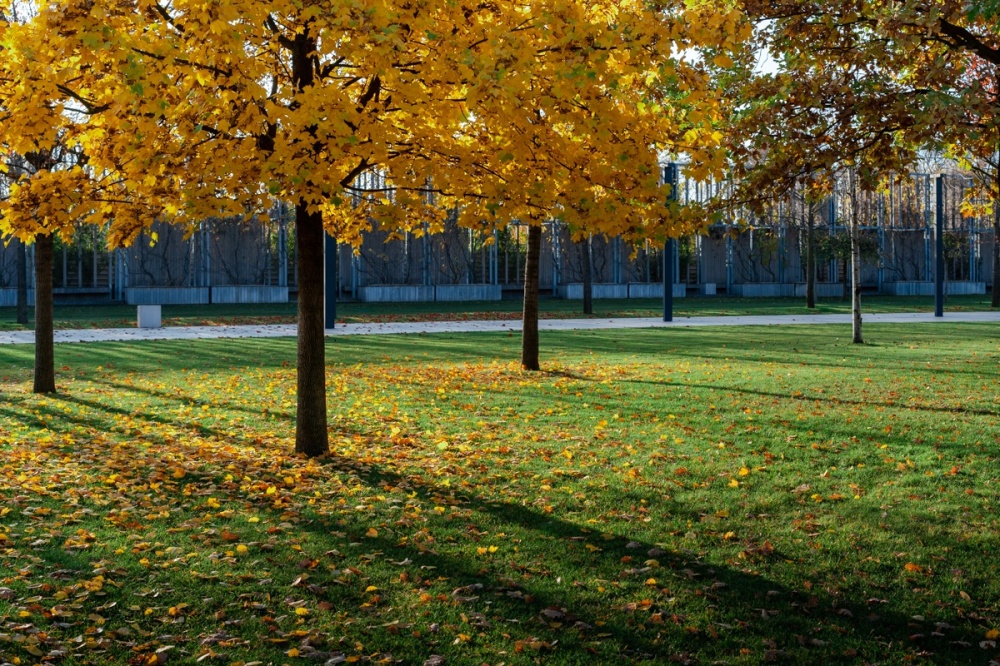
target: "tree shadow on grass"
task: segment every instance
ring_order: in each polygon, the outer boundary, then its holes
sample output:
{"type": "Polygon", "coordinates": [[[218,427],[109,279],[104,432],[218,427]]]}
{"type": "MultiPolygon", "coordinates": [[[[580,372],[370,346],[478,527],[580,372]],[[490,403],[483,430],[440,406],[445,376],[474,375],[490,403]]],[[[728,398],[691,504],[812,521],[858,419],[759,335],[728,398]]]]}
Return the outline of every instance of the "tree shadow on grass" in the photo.
{"type": "MultiPolygon", "coordinates": [[[[291,535],[309,533],[309,542],[335,560],[333,566],[300,569],[275,555],[263,554],[276,582],[265,588],[233,578],[231,594],[267,601],[267,614],[283,607],[277,595],[330,603],[337,616],[331,636],[347,633],[413,664],[439,653],[451,663],[474,663],[499,657],[496,650],[506,648],[511,663],[529,663],[537,659],[560,664],[606,663],[613,660],[648,663],[687,663],[736,660],[840,663],[905,661],[922,656],[940,663],[982,663],[982,651],[958,649],[951,641],[974,642],[981,633],[977,620],[937,608],[943,616],[919,622],[879,600],[849,598],[816,587],[795,589],[779,581],[782,553],[748,545],[743,564],[713,562],[711,557],[662,545],[670,535],[656,543],[582,524],[502,498],[484,498],[474,490],[445,487],[420,476],[333,455],[317,462],[332,475],[346,475],[367,489],[362,496],[379,494],[419,499],[430,518],[404,525],[391,511],[372,518],[361,512],[340,526],[333,495],[292,513],[268,495],[213,489],[223,501],[247,504],[291,535]],[[363,577],[356,585],[337,584],[338,571],[354,566],[363,577]],[[501,553],[477,559],[467,546],[501,544],[501,553]],[[309,571],[309,586],[289,587],[300,571],[309,571]],[[935,619],[953,625],[932,637],[935,619]],[[384,589],[377,594],[359,591],[374,582],[384,589]],[[402,573],[408,576],[408,587],[393,588],[402,573]],[[431,599],[414,604],[413,598],[424,589],[431,599]],[[444,506],[445,514],[438,516],[427,505],[444,506]],[[437,540],[419,539],[421,533],[437,535],[437,540]],[[508,540],[498,540],[497,533],[508,532],[508,540]]],[[[233,450],[224,448],[207,453],[191,452],[193,463],[207,479],[240,467],[243,461],[233,450]]],[[[266,623],[232,624],[228,630],[251,641],[265,641],[266,623]]],[[[33,553],[55,569],[68,568],[64,553],[47,548],[33,553]]],[[[124,623],[128,618],[120,608],[103,611],[109,622],[124,623]]],[[[636,499],[610,488],[608,501],[624,505],[636,499]]],[[[175,604],[188,592],[164,590],[163,603],[175,604]]],[[[699,512],[676,504],[656,508],[694,516],[699,512]]],[[[82,572],[90,555],[80,554],[70,568],[82,572]]],[[[143,474],[170,476],[167,462],[161,470],[143,470],[143,474]]],[[[106,587],[113,601],[125,592],[106,587]]],[[[175,427],[194,429],[197,423],[175,423],[175,427]]],[[[287,557],[313,557],[304,551],[287,557]]]]}
{"type": "Polygon", "coordinates": [[[1000,410],[981,409],[961,406],[949,407],[941,407],[909,404],[892,401],[858,400],[834,396],[779,393],[777,392],[716,384],[688,382],[674,382],[662,380],[629,379],[618,380],[629,383],[680,388],[714,390],[794,401],[827,403],[834,405],[856,406],[877,408],[882,407],[905,411],[923,411],[935,413],[946,413],[993,417],[1000,416],[1000,410]]]}
{"type": "MultiPolygon", "coordinates": [[[[264,413],[262,409],[253,409],[242,406],[242,402],[226,401],[222,402],[179,395],[165,391],[161,391],[146,387],[103,379],[90,379],[93,383],[107,386],[114,389],[139,393],[152,397],[181,404],[202,407],[206,406],[215,409],[222,409],[260,416],[264,413]]],[[[294,421],[295,415],[290,412],[285,412],[268,409],[267,414],[272,415],[286,421],[294,421]]]]}
{"type": "MultiPolygon", "coordinates": [[[[376,524],[378,536],[368,536],[363,516],[342,528],[321,512],[305,513],[292,529],[310,532],[314,540],[353,555],[362,546],[411,565],[381,565],[380,577],[406,572],[430,582],[428,588],[445,596],[403,618],[426,629],[420,639],[383,620],[391,616],[385,605],[409,606],[402,592],[385,592],[386,604],[372,604],[371,623],[360,631],[414,661],[435,651],[455,663],[465,663],[472,651],[509,645],[511,660],[544,659],[553,663],[591,663],[615,659],[650,662],[781,658],[780,649],[788,660],[854,663],[860,659],[901,662],[920,655],[953,663],[981,663],[982,651],[958,649],[951,641],[976,642],[982,635],[979,618],[940,608],[941,616],[922,622],[880,600],[849,598],[820,589],[794,588],[780,582],[781,554],[748,543],[745,563],[709,561],[710,557],[662,546],[671,539],[637,540],[613,531],[604,535],[559,516],[503,498],[486,499],[472,489],[458,490],[388,467],[332,456],[319,462],[333,474],[349,474],[374,492],[401,492],[448,509],[448,516],[431,516],[438,534],[450,534],[457,542],[414,540],[419,525],[376,524]],[[495,558],[480,559],[457,551],[463,540],[474,541],[484,532],[513,532],[521,538],[518,552],[507,547],[495,558]],[[933,637],[935,619],[954,626],[933,637]],[[425,633],[434,621],[444,626],[439,633],[425,633]],[[580,579],[557,581],[562,570],[580,579]],[[658,567],[646,569],[645,559],[657,559],[658,567]],[[341,529],[349,533],[345,539],[333,534],[341,529]]],[[[115,419],[85,419],[52,407],[34,421],[56,432],[71,432],[75,424],[106,431],[114,431],[115,419]]],[[[365,603],[355,588],[343,588],[320,568],[312,576],[322,590],[313,594],[341,609],[365,603]]],[[[240,466],[241,458],[223,449],[209,453],[189,452],[210,477],[240,466]]],[[[249,442],[195,422],[176,419],[149,419],[160,424],[243,445],[249,442]]],[[[246,503],[280,523],[287,519],[286,512],[266,498],[233,492],[230,501],[246,503]]],[[[641,498],[613,488],[601,491],[607,502],[625,507],[641,498]]],[[[74,397],[66,401],[117,415],[135,416],[133,412],[74,397]]],[[[694,518],[701,514],[692,507],[665,503],[653,508],[694,518]]],[[[485,651],[476,661],[496,657],[485,651]]],[[[336,435],[365,435],[345,430],[336,435]]]]}
{"type": "MultiPolygon", "coordinates": [[[[702,561],[696,554],[670,550],[615,534],[599,535],[580,525],[510,502],[485,500],[472,493],[443,490],[416,478],[402,476],[383,467],[350,464],[348,468],[370,487],[394,487],[413,493],[427,501],[447,501],[472,510],[501,528],[505,525],[535,534],[582,571],[619,571],[609,576],[609,587],[656,577],[658,582],[649,588],[648,602],[607,605],[602,609],[578,599],[576,584],[552,585],[553,574],[538,572],[522,581],[523,595],[516,604],[503,598],[510,588],[510,574],[484,570],[472,561],[383,541],[384,550],[406,551],[416,561],[430,561],[458,587],[482,584],[484,593],[494,593],[494,609],[515,614],[548,642],[560,641],[583,664],[591,650],[587,642],[601,635],[618,656],[634,660],[697,659],[706,642],[720,642],[721,648],[710,650],[716,657],[736,656],[743,645],[766,656],[768,640],[787,641],[774,648],[802,660],[815,659],[852,663],[860,654],[851,649],[872,650],[874,645],[899,646],[883,654],[865,655],[877,659],[894,653],[899,659],[922,652],[913,619],[885,608],[880,600],[842,599],[818,590],[792,590],[761,573],[781,554],[749,549],[747,570],[702,561]],[[700,627],[686,626],[686,618],[675,612],[680,597],[709,608],[724,608],[720,622],[700,627]],[[567,642],[566,630],[546,621],[546,609],[555,609],[584,623],[575,627],[579,635],[567,642]],[[594,550],[578,548],[575,556],[569,552],[574,543],[599,542],[594,550]],[[646,557],[658,559],[658,568],[643,569],[646,557]],[[622,564],[622,558],[632,557],[637,563],[622,564]],[[720,633],[730,633],[730,640],[719,639],[720,633]],[[844,647],[864,642],[864,648],[844,647]]],[[[958,627],[956,634],[929,641],[958,662],[975,656],[949,645],[946,640],[974,640],[976,631],[965,619],[950,614],[946,621],[958,627]]],[[[547,546],[532,553],[526,549],[523,558],[554,554],[547,546]]],[[[324,462],[334,469],[342,468],[345,461],[332,458],[324,462]]]]}

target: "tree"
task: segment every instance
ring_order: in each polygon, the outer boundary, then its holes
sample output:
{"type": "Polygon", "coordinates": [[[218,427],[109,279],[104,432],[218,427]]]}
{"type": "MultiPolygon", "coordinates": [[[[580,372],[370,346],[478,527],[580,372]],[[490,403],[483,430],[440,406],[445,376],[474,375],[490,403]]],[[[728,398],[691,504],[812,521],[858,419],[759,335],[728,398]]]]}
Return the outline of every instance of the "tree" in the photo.
{"type": "MultiPolygon", "coordinates": [[[[643,153],[630,169],[622,168],[634,154],[620,151],[611,159],[584,160],[585,150],[633,133],[628,121],[641,112],[646,127],[671,122],[669,136],[690,145],[699,169],[719,168],[723,159],[700,148],[718,138],[702,132],[706,123],[690,117],[681,133],[668,108],[639,108],[641,93],[666,76],[711,118],[713,101],[704,76],[672,54],[706,41],[724,45],[740,34],[739,16],[732,9],[688,8],[679,1],[652,6],[637,2],[422,3],[390,2],[379,4],[239,0],[203,5],[121,0],[63,0],[46,5],[37,27],[50,37],[38,46],[31,69],[44,85],[33,94],[22,91],[25,106],[43,97],[49,105],[72,104],[85,119],[73,130],[94,174],[109,173],[129,193],[125,197],[180,225],[208,216],[265,209],[272,197],[294,204],[299,267],[296,451],[312,456],[328,451],[322,285],[323,231],[355,244],[374,220],[387,229],[436,232],[446,211],[458,205],[460,223],[474,227],[501,225],[520,218],[537,227],[564,202],[601,208],[600,228],[643,227],[635,212],[652,201],[650,135],[638,132],[630,144],[643,153]],[[360,193],[354,183],[360,175],[374,172],[386,183],[381,193],[360,193]],[[497,144],[492,131],[509,143],[497,144]]],[[[128,244],[153,218],[119,213],[116,203],[105,199],[96,214],[112,215],[111,242],[128,244]]],[[[672,223],[665,217],[654,229],[667,230],[672,223]]]]}
{"type": "Polygon", "coordinates": [[[677,57],[677,34],[686,48],[713,49],[718,59],[746,34],[737,14],[705,5],[694,11],[669,3],[655,9],[612,2],[615,20],[580,44],[566,41],[564,34],[591,23],[607,9],[598,4],[586,9],[581,5],[566,5],[558,10],[565,26],[552,32],[560,37],[554,46],[545,33],[524,32],[511,37],[508,52],[527,54],[520,62],[503,63],[507,74],[523,80],[516,96],[506,95],[479,109],[461,129],[470,154],[464,158],[475,178],[474,195],[462,208],[472,224],[481,219],[501,226],[515,219],[529,224],[526,264],[521,363],[525,369],[538,370],[538,255],[544,219],[555,216],[568,226],[575,241],[597,234],[634,240],[673,238],[708,224],[698,208],[667,204],[668,187],[660,183],[659,157],[665,153],[685,153],[690,159],[689,175],[693,178],[719,177],[725,160],[716,126],[723,107],[702,60],[677,57]]]}
{"type": "MultiPolygon", "coordinates": [[[[798,0],[767,3],[752,0],[742,3],[749,16],[757,20],[759,42],[772,60],[770,71],[754,71],[759,53],[744,53],[742,63],[727,79],[740,106],[731,136],[740,196],[757,207],[761,196],[778,196],[804,182],[814,202],[831,194],[839,173],[848,174],[850,196],[856,205],[859,190],[869,193],[912,167],[920,147],[937,136],[955,99],[944,103],[940,85],[944,80],[934,63],[927,62],[927,51],[948,52],[955,45],[942,47],[957,26],[928,8],[927,3],[903,2],[820,3],[798,0]]],[[[852,265],[860,258],[862,241],[856,217],[857,205],[852,206],[850,238],[852,265]]],[[[856,340],[860,342],[860,286],[855,283],[853,300],[856,340]]],[[[949,3],[929,3],[941,7],[949,3]]]]}
{"type": "Polygon", "coordinates": [[[35,351],[33,393],[55,393],[53,283],[54,245],[55,235],[72,233],[73,223],[81,216],[80,203],[85,198],[89,180],[78,166],[72,166],[77,159],[76,155],[57,142],[55,146],[27,153],[23,160],[25,166],[12,181],[7,199],[0,203],[0,234],[17,236],[21,243],[34,243],[35,323],[35,351]]]}
{"type": "MultiPolygon", "coordinates": [[[[829,170],[840,160],[853,161],[875,179],[902,171],[915,161],[916,149],[927,146],[942,148],[969,166],[978,165],[979,192],[989,196],[995,213],[1000,195],[1000,173],[990,164],[1000,145],[1000,104],[995,83],[1000,62],[1000,38],[995,27],[999,9],[996,2],[961,2],[957,0],[918,0],[816,2],[809,0],[746,0],[741,4],[750,17],[758,21],[758,33],[777,70],[773,75],[752,76],[761,103],[748,103],[747,108],[782,107],[781,122],[805,129],[801,139],[815,153],[818,146],[826,146],[820,165],[829,170]]],[[[775,170],[802,173],[794,159],[775,170]]],[[[1000,275],[1000,244],[995,245],[994,272],[1000,275]]],[[[995,237],[1000,239],[1000,217],[994,216],[995,237]]],[[[1000,307],[1000,294],[994,288],[994,303],[1000,307]]]]}
{"type": "Polygon", "coordinates": [[[991,307],[1000,307],[1000,287],[997,282],[1000,271],[1000,65],[988,61],[973,52],[967,55],[967,63],[963,81],[968,89],[975,92],[980,103],[976,105],[966,105],[964,112],[958,117],[955,130],[949,134],[954,139],[947,144],[947,152],[973,174],[975,186],[963,203],[963,211],[970,214],[991,214],[994,240],[992,258],[993,286],[991,296],[991,307]],[[981,198],[988,202],[987,206],[976,205],[981,198]]]}
{"type": "Polygon", "coordinates": [[[66,128],[69,121],[62,108],[43,96],[38,97],[34,103],[25,104],[23,94],[34,90],[36,84],[30,64],[32,53],[30,45],[37,44],[40,38],[29,9],[18,3],[0,7],[0,71],[0,153],[9,158],[0,167],[7,181],[6,196],[0,203],[0,236],[17,236],[20,242],[18,257],[18,322],[27,323],[26,259],[23,248],[25,243],[34,243],[35,321],[35,347],[33,393],[55,393],[53,286],[52,282],[54,238],[57,233],[68,233],[79,212],[79,204],[89,187],[78,164],[79,153],[68,148],[66,128]]]}

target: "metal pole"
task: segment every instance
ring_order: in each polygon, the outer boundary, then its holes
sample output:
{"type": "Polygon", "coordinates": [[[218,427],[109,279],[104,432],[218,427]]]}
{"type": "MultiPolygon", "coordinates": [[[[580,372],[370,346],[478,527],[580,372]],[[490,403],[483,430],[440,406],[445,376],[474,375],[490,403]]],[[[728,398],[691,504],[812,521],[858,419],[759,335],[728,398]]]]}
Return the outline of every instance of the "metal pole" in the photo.
{"type": "Polygon", "coordinates": [[[935,217],[936,228],[935,233],[935,317],[943,317],[944,289],[944,240],[943,236],[944,222],[943,187],[945,177],[941,174],[935,175],[936,194],[935,217]]]}
{"type": "Polygon", "coordinates": [[[336,304],[338,287],[337,272],[337,240],[328,233],[325,238],[325,283],[324,287],[325,311],[325,329],[333,329],[335,325],[336,313],[336,304]]]}
{"type": "MultiPolygon", "coordinates": [[[[664,245],[663,260],[663,322],[671,322],[673,318],[673,278],[675,247],[676,243],[675,239],[668,238],[664,245]]],[[[678,171],[676,163],[669,163],[664,170],[664,182],[670,186],[668,201],[674,202],[678,201],[678,171]]]]}

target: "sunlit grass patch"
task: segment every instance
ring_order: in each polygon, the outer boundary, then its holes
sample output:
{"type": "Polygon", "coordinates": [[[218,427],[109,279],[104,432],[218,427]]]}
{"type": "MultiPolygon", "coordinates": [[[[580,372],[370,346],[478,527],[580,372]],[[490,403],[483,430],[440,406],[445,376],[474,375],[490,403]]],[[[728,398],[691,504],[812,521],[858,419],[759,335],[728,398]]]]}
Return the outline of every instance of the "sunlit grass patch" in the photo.
{"type": "Polygon", "coordinates": [[[870,345],[854,347],[841,327],[543,333],[543,373],[525,373],[516,365],[516,339],[500,334],[336,339],[327,347],[331,454],[316,461],[293,456],[294,342],[285,339],[59,346],[59,395],[44,398],[27,393],[31,348],[0,349],[0,443],[0,655],[30,664],[47,657],[69,663],[337,663],[341,661],[422,663],[438,654],[448,663],[785,662],[984,663],[1000,654],[994,645],[1000,590],[995,561],[1000,340],[990,325],[870,326],[870,345]]]}

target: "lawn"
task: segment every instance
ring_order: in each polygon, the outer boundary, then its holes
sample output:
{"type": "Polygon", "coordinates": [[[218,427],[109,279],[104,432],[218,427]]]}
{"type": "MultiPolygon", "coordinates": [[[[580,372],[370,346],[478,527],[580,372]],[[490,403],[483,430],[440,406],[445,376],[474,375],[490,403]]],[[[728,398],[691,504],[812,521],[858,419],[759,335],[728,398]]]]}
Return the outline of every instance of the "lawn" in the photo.
{"type": "MultiPolygon", "coordinates": [[[[481,302],[396,303],[364,303],[350,302],[338,304],[337,319],[338,323],[371,323],[455,320],[519,319],[521,314],[521,300],[506,299],[501,301],[481,302]]],[[[674,317],[750,315],[790,315],[850,313],[850,302],[839,299],[820,299],[815,310],[806,309],[804,299],[779,298],[769,299],[719,297],[678,298],[674,300],[674,317]]],[[[295,322],[295,303],[279,304],[223,304],[184,306],[163,306],[163,322],[165,326],[259,324],[283,324],[295,322]]],[[[123,305],[92,305],[84,306],[56,305],[55,313],[56,329],[135,327],[136,307],[123,305]]],[[[594,301],[594,317],[662,317],[662,301],[657,299],[611,299],[594,301]]],[[[901,312],[933,312],[934,305],[932,297],[864,296],[863,311],[870,313],[901,312]]],[[[584,318],[581,302],[543,297],[540,304],[542,318],[584,318]]],[[[990,311],[989,296],[956,296],[947,298],[946,311],[990,311]]],[[[16,321],[16,308],[0,307],[0,331],[24,329],[16,321]]]]}
{"type": "Polygon", "coordinates": [[[59,396],[29,394],[31,347],[0,346],[0,662],[84,664],[328,664],[879,663],[985,663],[1000,658],[1000,573],[997,559],[1000,437],[1000,331],[992,324],[867,325],[868,346],[852,346],[843,326],[542,333],[544,373],[523,373],[515,363],[519,338],[498,334],[344,337],[328,342],[332,454],[313,462],[292,455],[295,341],[286,339],[58,345],[59,396]]]}

